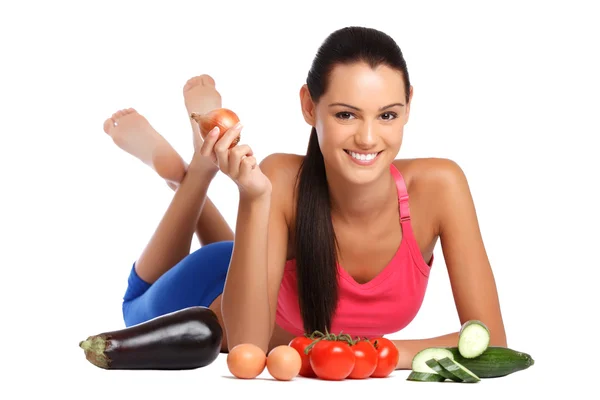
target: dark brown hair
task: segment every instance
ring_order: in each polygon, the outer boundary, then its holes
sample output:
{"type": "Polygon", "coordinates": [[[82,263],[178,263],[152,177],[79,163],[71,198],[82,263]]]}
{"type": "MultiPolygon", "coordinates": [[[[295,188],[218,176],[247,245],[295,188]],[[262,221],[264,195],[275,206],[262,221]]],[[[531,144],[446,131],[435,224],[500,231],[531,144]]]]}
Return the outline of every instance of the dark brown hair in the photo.
{"type": "MultiPolygon", "coordinates": [[[[322,332],[331,331],[331,320],[336,308],[338,299],[337,274],[337,242],[331,218],[331,205],[323,155],[320,149],[315,127],[311,132],[307,150],[297,177],[297,189],[295,245],[298,285],[299,303],[305,331],[309,333],[318,330],[322,332]]],[[[347,27],[338,30],[329,35],[318,50],[311,67],[306,81],[311,98],[316,103],[327,90],[329,76],[336,65],[363,62],[374,68],[383,64],[401,72],[404,79],[406,99],[408,105],[410,83],[406,63],[400,48],[390,36],[373,28],[357,27],[347,27]]]]}

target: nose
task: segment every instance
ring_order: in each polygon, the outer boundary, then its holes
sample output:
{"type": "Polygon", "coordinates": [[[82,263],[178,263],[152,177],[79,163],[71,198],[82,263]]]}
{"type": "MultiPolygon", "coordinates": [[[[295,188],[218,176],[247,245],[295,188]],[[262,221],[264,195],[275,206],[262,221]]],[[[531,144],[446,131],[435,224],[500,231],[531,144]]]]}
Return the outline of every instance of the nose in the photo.
{"type": "Polygon", "coordinates": [[[373,148],[376,144],[376,138],[375,129],[370,122],[365,122],[359,127],[355,135],[355,142],[360,148],[365,149],[373,148]]]}

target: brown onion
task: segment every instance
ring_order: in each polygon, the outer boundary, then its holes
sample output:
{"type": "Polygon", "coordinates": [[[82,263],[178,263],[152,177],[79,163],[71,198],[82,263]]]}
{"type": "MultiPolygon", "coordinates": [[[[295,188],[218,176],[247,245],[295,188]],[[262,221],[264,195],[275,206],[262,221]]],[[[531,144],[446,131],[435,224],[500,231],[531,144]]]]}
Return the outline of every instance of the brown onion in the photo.
{"type": "MultiPolygon", "coordinates": [[[[209,132],[216,126],[220,128],[219,139],[224,135],[226,131],[232,128],[240,121],[238,116],[233,111],[226,108],[218,108],[220,109],[215,109],[205,114],[191,113],[190,117],[199,124],[200,132],[203,139],[205,139],[209,132]]],[[[238,144],[240,140],[240,134],[236,139],[234,139],[230,147],[231,148],[238,144]]]]}

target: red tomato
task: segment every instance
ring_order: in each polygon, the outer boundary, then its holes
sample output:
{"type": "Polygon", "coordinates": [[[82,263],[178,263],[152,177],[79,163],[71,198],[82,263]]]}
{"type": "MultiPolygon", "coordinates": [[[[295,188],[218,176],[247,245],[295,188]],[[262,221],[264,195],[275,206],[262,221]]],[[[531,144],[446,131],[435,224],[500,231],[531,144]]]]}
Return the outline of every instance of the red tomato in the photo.
{"type": "Polygon", "coordinates": [[[378,356],[378,361],[376,369],[371,376],[380,378],[389,376],[396,368],[399,358],[399,352],[397,348],[391,340],[384,338],[376,338],[369,341],[374,344],[374,345],[377,350],[378,356]]]}
{"type": "Polygon", "coordinates": [[[342,380],[348,377],[352,371],[355,364],[355,357],[354,352],[347,341],[322,339],[314,345],[310,351],[309,356],[311,366],[317,377],[326,380],[342,380]]]}
{"type": "Polygon", "coordinates": [[[301,357],[302,362],[302,366],[299,375],[306,377],[314,377],[316,376],[310,364],[309,355],[305,354],[305,348],[314,341],[308,337],[304,336],[300,336],[293,338],[289,345],[297,350],[301,357]]]}
{"type": "Polygon", "coordinates": [[[370,377],[375,372],[378,361],[378,352],[370,341],[364,340],[360,340],[351,347],[355,356],[355,364],[353,369],[348,378],[357,379],[364,379],[370,377]]]}

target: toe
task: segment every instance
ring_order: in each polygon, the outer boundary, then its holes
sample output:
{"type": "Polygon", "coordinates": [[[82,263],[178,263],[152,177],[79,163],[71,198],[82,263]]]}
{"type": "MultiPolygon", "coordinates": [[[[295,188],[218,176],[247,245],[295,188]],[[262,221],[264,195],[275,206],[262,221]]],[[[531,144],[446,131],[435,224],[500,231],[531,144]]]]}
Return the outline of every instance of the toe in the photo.
{"type": "Polygon", "coordinates": [[[105,133],[110,134],[115,125],[115,122],[113,118],[112,117],[107,119],[106,119],[103,126],[105,133]]]}
{"type": "Polygon", "coordinates": [[[215,86],[215,82],[213,78],[209,75],[205,74],[201,74],[203,75],[196,76],[188,80],[185,85],[183,91],[185,92],[199,85],[210,86],[215,86]]]}
{"type": "Polygon", "coordinates": [[[204,85],[216,86],[214,79],[211,76],[207,74],[204,74],[199,77],[204,85]]]}
{"type": "Polygon", "coordinates": [[[184,93],[185,92],[198,85],[202,81],[198,78],[200,77],[192,77],[194,78],[190,78],[186,83],[183,89],[184,93]]]}

